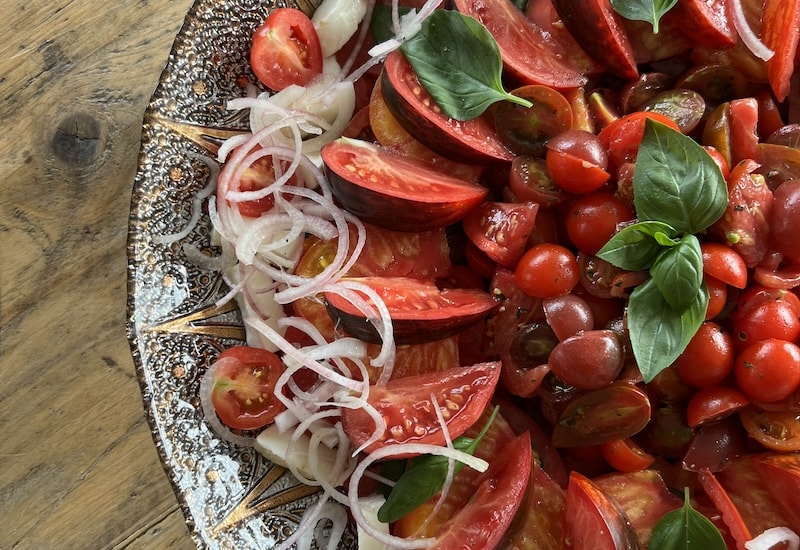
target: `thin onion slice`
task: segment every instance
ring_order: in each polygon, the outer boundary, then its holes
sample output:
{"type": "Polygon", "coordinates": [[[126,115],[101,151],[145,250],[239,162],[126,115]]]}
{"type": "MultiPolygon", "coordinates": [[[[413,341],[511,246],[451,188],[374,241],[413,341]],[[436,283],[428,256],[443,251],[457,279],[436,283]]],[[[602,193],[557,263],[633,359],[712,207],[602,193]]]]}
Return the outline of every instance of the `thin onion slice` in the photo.
{"type": "Polygon", "coordinates": [[[748,550],[771,550],[776,544],[787,542],[787,550],[796,550],[800,549],[800,537],[792,530],[787,527],[774,527],[764,531],[753,539],[744,543],[744,547],[748,550]]]}
{"type": "Polygon", "coordinates": [[[764,61],[769,60],[775,53],[765,45],[762,41],[755,33],[748,22],[745,15],[744,9],[740,0],[730,0],[731,11],[733,16],[733,23],[736,30],[743,43],[755,56],[764,61]]]}

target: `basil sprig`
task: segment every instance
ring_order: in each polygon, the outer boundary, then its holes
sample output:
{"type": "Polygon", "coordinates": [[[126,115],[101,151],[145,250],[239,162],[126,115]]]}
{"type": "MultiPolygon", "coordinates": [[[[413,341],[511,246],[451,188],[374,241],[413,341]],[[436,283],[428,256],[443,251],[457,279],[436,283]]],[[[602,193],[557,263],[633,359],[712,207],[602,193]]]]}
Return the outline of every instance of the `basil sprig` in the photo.
{"type": "Polygon", "coordinates": [[[401,50],[408,60],[422,85],[446,115],[457,120],[470,120],[478,117],[493,103],[506,100],[528,107],[532,106],[531,102],[505,91],[501,78],[503,65],[499,47],[489,31],[476,19],[452,10],[436,10],[423,22],[420,31],[403,43],[401,50]]]}
{"type": "Polygon", "coordinates": [[[678,358],[704,320],[708,302],[708,293],[703,282],[703,266],[699,240],[694,234],[703,231],[721,217],[726,208],[728,200],[726,183],[718,166],[703,148],[690,138],[660,123],[648,119],[636,161],[633,178],[634,202],[639,222],[619,230],[598,253],[599,257],[622,269],[634,271],[649,271],[650,278],[632,291],[628,304],[628,326],[633,352],[645,381],[649,382],[678,358]]]}
{"type": "Polygon", "coordinates": [[[611,0],[611,4],[615,11],[625,18],[631,20],[638,20],[648,22],[652,25],[654,34],[658,34],[658,27],[660,19],[671,9],[677,4],[677,0],[611,0]]]}
{"type": "Polygon", "coordinates": [[[689,488],[684,488],[685,501],[683,506],[664,515],[653,529],[648,546],[648,550],[725,550],[727,546],[721,534],[715,525],[707,518],[692,507],[689,498],[689,488]]]}
{"type": "MultiPolygon", "coordinates": [[[[437,455],[424,455],[410,460],[408,467],[398,479],[377,514],[377,518],[384,523],[390,523],[398,520],[418,507],[434,496],[442,487],[447,477],[448,465],[448,458],[437,455]]],[[[475,439],[464,436],[453,439],[453,448],[473,455],[480,442],[490,427],[498,413],[499,408],[495,407],[490,417],[475,439]]],[[[456,462],[454,466],[454,473],[458,472],[464,465],[460,462],[456,462]]]]}

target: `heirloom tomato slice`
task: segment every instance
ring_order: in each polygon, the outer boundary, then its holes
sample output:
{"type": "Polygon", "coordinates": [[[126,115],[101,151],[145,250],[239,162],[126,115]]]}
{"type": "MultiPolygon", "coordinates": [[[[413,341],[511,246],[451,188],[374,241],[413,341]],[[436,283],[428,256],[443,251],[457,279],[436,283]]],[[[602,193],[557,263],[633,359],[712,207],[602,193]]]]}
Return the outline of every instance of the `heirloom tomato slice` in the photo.
{"type": "Polygon", "coordinates": [[[457,221],[469,210],[481,202],[488,193],[487,189],[479,185],[436,170],[428,164],[413,158],[392,154],[376,145],[368,142],[346,138],[340,138],[323,146],[321,154],[334,195],[343,208],[369,223],[394,230],[416,232],[444,227],[457,221]]]}
{"type": "MultiPolygon", "coordinates": [[[[367,453],[388,445],[411,443],[445,445],[445,437],[434,407],[440,407],[449,436],[453,439],[461,435],[478,420],[490,400],[498,381],[500,370],[498,363],[481,363],[476,365],[414,375],[392,380],[382,386],[371,386],[367,401],[386,422],[386,431],[364,449],[367,453]],[[432,395],[437,400],[436,406],[432,402],[432,395]]],[[[353,444],[358,448],[371,438],[376,428],[374,419],[362,408],[343,408],[341,416],[343,428],[353,444]]]]}
{"type": "Polygon", "coordinates": [[[486,202],[468,212],[463,219],[463,225],[466,235],[475,246],[481,250],[492,260],[502,266],[509,268],[513,268],[525,252],[526,246],[535,226],[539,204],[532,202],[509,203],[501,202],[486,202]]]}
{"type": "MultiPolygon", "coordinates": [[[[499,306],[498,302],[483,290],[471,289],[438,288],[433,282],[401,277],[365,277],[347,279],[348,281],[362,284],[375,291],[384,301],[392,321],[395,339],[398,344],[420,343],[445,338],[456,334],[482,319],[499,306]]],[[[325,292],[325,302],[331,317],[338,321],[343,329],[350,334],[368,342],[380,343],[380,336],[366,316],[347,299],[338,294],[325,292]]],[[[368,300],[364,294],[359,293],[362,298],[368,300]]]]}
{"type": "Polygon", "coordinates": [[[279,377],[285,370],[283,363],[277,355],[264,349],[244,346],[236,346],[223,351],[217,358],[214,364],[212,403],[217,414],[225,425],[235,429],[254,429],[263,427],[271,423],[277,414],[285,410],[285,406],[274,397],[274,388],[279,377]]]}
{"type": "Polygon", "coordinates": [[[521,504],[529,481],[532,464],[532,453],[529,433],[523,433],[515,438],[490,460],[488,469],[477,478],[477,487],[473,496],[462,509],[458,511],[452,519],[436,532],[436,542],[429,548],[434,549],[449,550],[455,548],[483,549],[496,547],[503,537],[521,504]]]}
{"type": "Polygon", "coordinates": [[[455,160],[472,164],[487,164],[501,162],[510,163],[515,155],[500,141],[489,118],[481,117],[467,121],[458,121],[443,114],[433,99],[419,82],[409,62],[400,51],[394,51],[386,57],[381,79],[381,88],[386,104],[391,112],[412,136],[436,152],[455,160]]]}
{"type": "Polygon", "coordinates": [[[800,453],[766,453],[753,458],[753,465],[769,488],[788,521],[788,526],[796,532],[800,534],[800,453]]]}

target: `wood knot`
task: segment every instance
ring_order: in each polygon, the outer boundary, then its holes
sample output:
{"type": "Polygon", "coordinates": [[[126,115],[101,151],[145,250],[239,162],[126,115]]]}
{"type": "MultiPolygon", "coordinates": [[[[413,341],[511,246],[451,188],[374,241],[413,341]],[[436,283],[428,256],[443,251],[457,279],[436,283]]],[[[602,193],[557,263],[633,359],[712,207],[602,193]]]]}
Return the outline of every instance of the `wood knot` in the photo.
{"type": "Polygon", "coordinates": [[[93,163],[101,154],[105,148],[106,143],[105,132],[100,122],[90,114],[83,112],[67,115],[58,125],[51,140],[51,147],[55,156],[61,160],[75,167],[84,167],[93,163]]]}

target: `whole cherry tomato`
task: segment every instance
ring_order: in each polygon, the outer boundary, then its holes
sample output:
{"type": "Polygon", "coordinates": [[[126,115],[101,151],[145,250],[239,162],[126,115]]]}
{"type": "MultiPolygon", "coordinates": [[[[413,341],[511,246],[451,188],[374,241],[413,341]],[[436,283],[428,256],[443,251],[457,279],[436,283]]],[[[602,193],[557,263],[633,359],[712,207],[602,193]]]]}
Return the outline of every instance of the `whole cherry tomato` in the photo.
{"type": "Polygon", "coordinates": [[[514,273],[517,285],[527,294],[534,297],[545,298],[557,296],[569,293],[577,284],[580,277],[578,263],[573,253],[568,249],[559,245],[547,243],[541,243],[527,250],[518,263],[514,273]]]}
{"type": "Polygon", "coordinates": [[[800,385],[800,347],[793,343],[777,339],[768,339],[754,343],[741,352],[737,357],[734,366],[734,373],[737,384],[743,393],[753,400],[767,402],[774,402],[784,399],[797,390],[800,385]]]}

